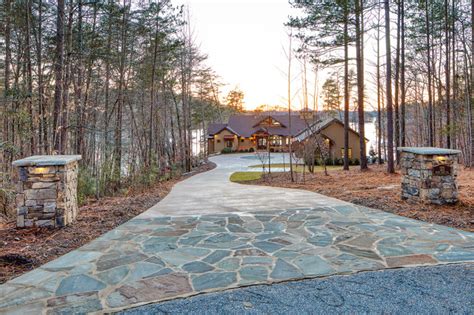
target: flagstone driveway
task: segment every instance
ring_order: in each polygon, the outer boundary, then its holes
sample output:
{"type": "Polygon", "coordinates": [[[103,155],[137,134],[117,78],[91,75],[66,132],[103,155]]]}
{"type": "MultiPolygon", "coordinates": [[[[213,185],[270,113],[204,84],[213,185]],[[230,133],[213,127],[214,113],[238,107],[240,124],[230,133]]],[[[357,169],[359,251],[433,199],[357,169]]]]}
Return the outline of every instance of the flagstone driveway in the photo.
{"type": "Polygon", "coordinates": [[[216,169],[190,178],[176,185],[165,199],[138,217],[76,250],[0,286],[0,313],[77,313],[114,311],[153,302],[249,285],[397,267],[474,261],[474,234],[442,226],[430,224],[351,204],[310,192],[287,189],[248,186],[231,183],[227,180],[231,173],[259,162],[246,155],[227,155],[212,158],[219,165],[216,169]]]}

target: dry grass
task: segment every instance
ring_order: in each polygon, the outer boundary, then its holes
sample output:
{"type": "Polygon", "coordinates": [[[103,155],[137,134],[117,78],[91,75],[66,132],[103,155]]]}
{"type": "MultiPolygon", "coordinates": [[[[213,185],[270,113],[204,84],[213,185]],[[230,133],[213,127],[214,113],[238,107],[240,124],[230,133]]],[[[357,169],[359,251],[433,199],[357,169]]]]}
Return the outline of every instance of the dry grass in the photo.
{"type": "Polygon", "coordinates": [[[311,174],[306,174],[304,184],[302,176],[298,175],[299,183],[290,183],[288,173],[272,174],[267,178],[245,182],[249,184],[253,184],[302,189],[312,191],[361,205],[432,223],[439,224],[474,232],[474,170],[461,169],[458,176],[459,192],[459,202],[454,205],[436,205],[426,204],[413,200],[401,200],[400,173],[391,174],[385,173],[385,168],[380,166],[371,166],[368,171],[361,172],[357,167],[352,167],[349,172],[333,170],[325,177],[323,173],[311,174]]]}

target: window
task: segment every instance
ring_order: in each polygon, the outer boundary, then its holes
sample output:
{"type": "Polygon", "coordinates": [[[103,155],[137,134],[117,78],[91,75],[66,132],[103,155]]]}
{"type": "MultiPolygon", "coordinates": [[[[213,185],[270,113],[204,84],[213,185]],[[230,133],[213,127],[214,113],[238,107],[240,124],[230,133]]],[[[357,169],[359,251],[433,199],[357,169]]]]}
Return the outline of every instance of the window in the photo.
{"type": "MultiPolygon", "coordinates": [[[[352,148],[348,148],[348,158],[351,159],[352,159],[352,148]]],[[[344,157],[344,150],[345,152],[344,148],[341,148],[341,156],[344,157]]]]}
{"type": "Polygon", "coordinates": [[[244,142],[244,138],[241,138],[241,142],[243,143],[244,142]]]}
{"type": "Polygon", "coordinates": [[[217,143],[220,143],[222,141],[219,139],[217,139],[217,143]]]}
{"type": "Polygon", "coordinates": [[[280,127],[281,125],[281,123],[271,117],[269,117],[259,123],[261,124],[259,125],[263,126],[267,126],[280,127]]]}
{"type": "Polygon", "coordinates": [[[233,141],[231,140],[226,140],[226,147],[228,148],[232,148],[233,146],[233,141]]]}
{"type": "Polygon", "coordinates": [[[278,136],[271,136],[270,139],[270,144],[273,146],[281,146],[283,144],[282,137],[278,136]]]}

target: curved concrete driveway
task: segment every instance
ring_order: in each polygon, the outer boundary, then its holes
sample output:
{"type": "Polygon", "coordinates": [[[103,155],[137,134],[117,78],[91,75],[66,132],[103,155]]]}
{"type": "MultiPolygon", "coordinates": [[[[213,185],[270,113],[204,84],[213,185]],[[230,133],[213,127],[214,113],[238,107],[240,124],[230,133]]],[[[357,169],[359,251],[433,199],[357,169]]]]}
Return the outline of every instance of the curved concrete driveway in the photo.
{"type": "Polygon", "coordinates": [[[474,234],[442,226],[438,226],[351,204],[306,191],[234,184],[227,181],[230,174],[258,162],[249,155],[228,155],[213,157],[218,166],[215,170],[197,175],[177,184],[165,199],[144,213],[84,246],[0,286],[0,313],[39,314],[106,312],[124,309],[149,303],[244,286],[331,275],[400,267],[474,261],[474,234]]]}
{"type": "MultiPolygon", "coordinates": [[[[229,212],[247,212],[263,210],[279,210],[299,208],[309,208],[313,207],[343,205],[348,203],[329,197],[306,191],[272,187],[242,185],[230,182],[229,178],[231,174],[237,171],[260,171],[260,168],[249,168],[248,166],[261,164],[254,154],[231,154],[215,156],[209,159],[218,165],[216,169],[196,175],[175,185],[170,193],[164,200],[157,204],[141,215],[142,218],[160,215],[180,215],[207,214],[229,212]]],[[[271,162],[275,164],[284,162],[288,163],[287,155],[276,153],[272,155],[271,162]]]]}

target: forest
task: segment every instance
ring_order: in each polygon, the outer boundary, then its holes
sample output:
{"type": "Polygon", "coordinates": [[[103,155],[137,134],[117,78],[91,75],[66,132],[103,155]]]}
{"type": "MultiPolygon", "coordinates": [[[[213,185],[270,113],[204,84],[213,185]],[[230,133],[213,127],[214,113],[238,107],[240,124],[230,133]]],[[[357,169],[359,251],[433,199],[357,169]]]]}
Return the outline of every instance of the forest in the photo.
{"type": "Polygon", "coordinates": [[[223,120],[233,110],[231,106],[224,106],[219,95],[221,80],[206,63],[207,57],[194,42],[193,29],[186,9],[167,0],[151,1],[85,1],[1,0],[0,62],[1,126],[0,146],[3,183],[7,186],[13,172],[10,162],[21,157],[40,154],[82,154],[80,184],[98,197],[116,192],[129,184],[146,185],[158,179],[171,177],[176,173],[189,172],[204,157],[204,146],[197,156],[192,155],[193,130],[204,129],[209,121],[223,120]]]}
{"type": "MultiPolygon", "coordinates": [[[[222,79],[206,63],[207,56],[195,41],[187,8],[166,0],[138,1],[87,1],[1,0],[0,22],[0,156],[3,187],[8,188],[13,172],[10,162],[21,157],[38,154],[82,154],[80,186],[96,197],[115,193],[128,185],[146,185],[177,173],[189,172],[206,157],[205,131],[209,122],[225,121],[230,114],[242,110],[243,91],[234,90],[225,98],[221,97],[222,79]],[[204,144],[193,154],[193,140],[204,144]]],[[[332,69],[334,75],[322,85],[326,108],[342,106],[345,125],[349,127],[349,112],[357,111],[358,130],[363,140],[366,112],[374,110],[367,103],[377,104],[377,154],[381,163],[386,158],[388,172],[393,172],[398,158],[397,146],[435,146],[462,150],[461,162],[468,167],[474,163],[473,108],[473,44],[472,3],[466,0],[291,0],[290,5],[300,13],[289,16],[287,24],[295,58],[307,61],[311,69],[332,69]]],[[[361,141],[361,169],[368,168],[366,154],[370,149],[361,141]]]]}
{"type": "MultiPolygon", "coordinates": [[[[358,131],[363,137],[366,111],[377,109],[377,155],[380,162],[386,157],[388,171],[392,173],[399,158],[396,148],[407,146],[432,146],[462,150],[461,159],[463,164],[470,167],[474,163],[473,110],[473,26],[472,22],[473,8],[471,1],[459,0],[337,0],[333,1],[319,0],[290,0],[291,4],[299,13],[290,17],[287,24],[298,44],[296,58],[308,60],[316,71],[330,69],[332,73],[322,86],[324,103],[323,108],[327,111],[335,110],[344,112],[344,125],[349,126],[349,117],[352,110],[358,111],[358,131]]],[[[367,168],[366,155],[361,153],[361,170],[367,168]]],[[[361,139],[361,152],[370,151],[361,139]]],[[[344,168],[348,169],[348,159],[344,168]]]]}

